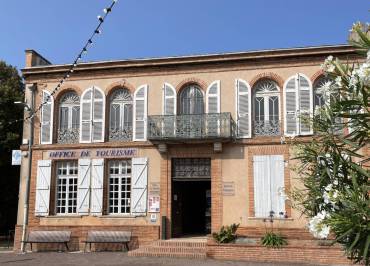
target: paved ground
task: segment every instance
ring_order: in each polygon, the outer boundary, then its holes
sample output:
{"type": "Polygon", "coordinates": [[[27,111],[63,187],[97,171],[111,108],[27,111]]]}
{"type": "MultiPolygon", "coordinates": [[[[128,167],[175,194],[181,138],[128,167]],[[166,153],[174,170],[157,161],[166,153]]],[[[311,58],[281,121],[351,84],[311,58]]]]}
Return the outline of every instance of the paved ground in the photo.
{"type": "Polygon", "coordinates": [[[68,266],[71,265],[86,266],[100,265],[104,266],[107,265],[111,266],[116,265],[124,266],[126,265],[133,266],[137,265],[144,266],[150,266],[159,265],[168,266],[172,265],[177,266],[199,266],[244,266],[293,266],[304,265],[302,264],[288,264],[284,263],[280,264],[272,263],[257,263],[247,262],[225,261],[219,261],[207,259],[205,260],[183,259],[161,258],[154,258],[128,257],[125,253],[115,252],[82,253],[65,253],[45,252],[20,254],[0,252],[0,265],[4,266],[13,265],[35,266],[52,265],[64,265],[68,266]]]}

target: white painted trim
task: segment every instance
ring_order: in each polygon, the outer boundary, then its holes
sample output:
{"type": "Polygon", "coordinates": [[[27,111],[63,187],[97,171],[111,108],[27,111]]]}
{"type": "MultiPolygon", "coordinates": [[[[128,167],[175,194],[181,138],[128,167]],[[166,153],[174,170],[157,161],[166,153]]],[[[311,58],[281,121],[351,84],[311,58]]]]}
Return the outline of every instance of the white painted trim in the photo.
{"type": "MultiPolygon", "coordinates": [[[[286,113],[287,115],[286,105],[287,107],[286,100],[286,88],[289,81],[294,78],[295,80],[296,101],[296,107],[298,107],[297,102],[298,97],[297,82],[297,74],[296,74],[292,76],[288,77],[284,83],[283,90],[283,110],[284,128],[284,135],[287,136],[293,136],[296,134],[290,134],[286,133],[287,131],[287,118],[286,113]]],[[[296,132],[298,129],[298,122],[296,122],[296,132]]],[[[297,111],[296,109],[296,113],[297,115],[297,111]]]]}
{"type": "MultiPolygon", "coordinates": [[[[297,82],[300,76],[304,78],[308,81],[309,87],[309,96],[310,104],[309,109],[310,119],[314,118],[313,117],[313,86],[311,81],[309,77],[302,73],[297,73],[297,82]]],[[[300,130],[300,124],[298,124],[298,126],[297,130],[298,134],[303,136],[308,135],[312,135],[313,133],[313,131],[312,124],[310,128],[311,128],[310,132],[305,133],[301,133],[300,130]]],[[[300,96],[299,91],[300,91],[299,82],[297,88],[298,94],[297,94],[299,97],[297,97],[298,103],[297,107],[300,107],[299,103],[300,101],[300,96]]],[[[299,110],[299,116],[300,114],[300,108],[299,110]]]]}

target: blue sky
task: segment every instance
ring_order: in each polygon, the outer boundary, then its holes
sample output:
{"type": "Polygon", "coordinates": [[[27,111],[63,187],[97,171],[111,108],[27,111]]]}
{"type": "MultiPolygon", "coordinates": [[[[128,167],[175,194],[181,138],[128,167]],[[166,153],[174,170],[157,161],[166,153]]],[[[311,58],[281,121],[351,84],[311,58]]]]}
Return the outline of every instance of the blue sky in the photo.
{"type": "MultiPolygon", "coordinates": [[[[277,48],[283,48],[346,43],[348,31],[354,21],[369,21],[370,2],[365,0],[214,0],[119,0],[113,11],[103,26],[103,32],[96,40],[92,48],[84,59],[86,61],[169,56],[229,52],[277,48]]],[[[24,49],[34,49],[55,64],[70,63],[82,47],[97,22],[97,15],[103,13],[102,9],[110,4],[111,0],[0,0],[2,31],[0,45],[0,59],[19,68],[24,68],[24,49]]]]}

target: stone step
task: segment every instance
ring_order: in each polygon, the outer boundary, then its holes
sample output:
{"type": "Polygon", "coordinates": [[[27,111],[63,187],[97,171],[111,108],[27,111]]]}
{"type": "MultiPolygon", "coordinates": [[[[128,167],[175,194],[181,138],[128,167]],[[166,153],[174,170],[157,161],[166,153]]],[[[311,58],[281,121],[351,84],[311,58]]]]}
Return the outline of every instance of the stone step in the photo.
{"type": "Polygon", "coordinates": [[[138,251],[133,251],[128,253],[128,256],[135,257],[161,257],[180,258],[186,258],[201,259],[205,259],[206,257],[206,253],[176,253],[160,252],[146,251],[142,251],[136,250],[138,251]]]}
{"type": "Polygon", "coordinates": [[[195,253],[197,254],[202,253],[206,253],[206,248],[202,248],[184,247],[166,247],[156,246],[153,246],[149,247],[144,247],[139,249],[140,251],[147,252],[155,252],[162,253],[160,252],[175,253],[195,253]]]}
{"type": "Polygon", "coordinates": [[[206,246],[206,242],[195,242],[177,241],[166,240],[162,241],[157,241],[151,244],[151,246],[155,246],[174,247],[191,247],[198,248],[196,247],[205,248],[206,246]]]}

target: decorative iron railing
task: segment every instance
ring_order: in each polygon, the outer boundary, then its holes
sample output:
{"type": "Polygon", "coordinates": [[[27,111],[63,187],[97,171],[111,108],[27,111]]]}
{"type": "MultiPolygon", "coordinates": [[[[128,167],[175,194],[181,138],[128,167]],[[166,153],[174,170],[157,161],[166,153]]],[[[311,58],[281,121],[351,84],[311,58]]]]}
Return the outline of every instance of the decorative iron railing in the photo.
{"type": "Polygon", "coordinates": [[[63,144],[71,144],[78,143],[79,141],[79,134],[80,132],[78,128],[72,128],[70,129],[58,129],[58,133],[57,142],[63,144]]]}
{"type": "Polygon", "coordinates": [[[164,115],[148,116],[148,140],[176,140],[219,139],[227,139],[234,136],[235,128],[235,124],[231,117],[231,113],[211,113],[213,114],[169,115],[164,115]]]}
{"type": "Polygon", "coordinates": [[[132,132],[133,134],[132,126],[128,126],[123,129],[110,129],[109,132],[109,141],[131,141],[132,139],[132,132]]]}
{"type": "Polygon", "coordinates": [[[280,135],[280,120],[258,120],[260,121],[255,120],[253,124],[254,135],[257,136],[271,136],[280,135]]]}

